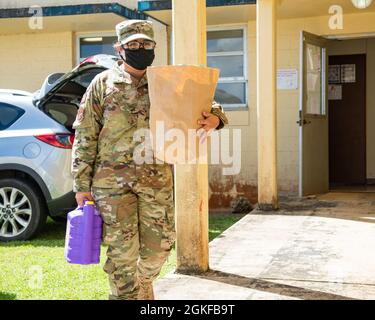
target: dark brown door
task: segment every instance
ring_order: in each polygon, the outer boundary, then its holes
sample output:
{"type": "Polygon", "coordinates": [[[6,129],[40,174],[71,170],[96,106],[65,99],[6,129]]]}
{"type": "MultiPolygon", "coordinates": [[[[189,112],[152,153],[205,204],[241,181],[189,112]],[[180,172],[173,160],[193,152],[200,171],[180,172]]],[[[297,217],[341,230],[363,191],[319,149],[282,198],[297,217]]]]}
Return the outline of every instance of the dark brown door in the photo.
{"type": "Polygon", "coordinates": [[[329,140],[330,150],[329,154],[330,164],[330,186],[339,185],[366,184],[366,55],[345,55],[343,56],[333,56],[329,57],[329,92],[329,140]]]}

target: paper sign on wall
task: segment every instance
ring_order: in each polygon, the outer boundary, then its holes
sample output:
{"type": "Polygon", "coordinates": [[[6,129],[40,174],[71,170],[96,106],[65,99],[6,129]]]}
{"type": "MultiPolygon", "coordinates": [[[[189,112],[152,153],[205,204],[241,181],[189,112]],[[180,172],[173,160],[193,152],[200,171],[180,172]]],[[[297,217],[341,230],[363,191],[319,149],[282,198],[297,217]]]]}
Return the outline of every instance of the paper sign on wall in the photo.
{"type": "Polygon", "coordinates": [[[329,75],[328,77],[329,83],[340,83],[341,81],[341,66],[339,65],[330,65],[329,68],[329,75]]]}
{"type": "Polygon", "coordinates": [[[345,65],[341,65],[341,82],[344,83],[355,83],[356,81],[356,65],[354,64],[343,64],[345,65]]]}
{"type": "Polygon", "coordinates": [[[279,69],[277,73],[277,88],[280,90],[294,90],[298,89],[298,70],[294,69],[279,69]]]}
{"type": "Polygon", "coordinates": [[[329,85],[328,90],[328,99],[331,100],[342,100],[342,85],[329,85]]]}

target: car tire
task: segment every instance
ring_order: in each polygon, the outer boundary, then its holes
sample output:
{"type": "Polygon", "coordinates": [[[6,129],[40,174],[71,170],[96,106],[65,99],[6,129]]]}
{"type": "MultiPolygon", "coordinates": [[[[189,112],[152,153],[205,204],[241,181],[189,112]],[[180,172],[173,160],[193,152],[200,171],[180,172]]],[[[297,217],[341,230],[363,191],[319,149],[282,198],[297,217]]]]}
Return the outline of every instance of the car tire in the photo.
{"type": "Polygon", "coordinates": [[[4,179],[0,179],[0,241],[28,240],[41,231],[45,224],[47,219],[47,210],[44,198],[38,186],[31,182],[15,178],[8,178],[4,179]],[[5,227],[4,224],[7,220],[7,224],[5,227]],[[16,206],[22,203],[22,205],[16,206]]]}

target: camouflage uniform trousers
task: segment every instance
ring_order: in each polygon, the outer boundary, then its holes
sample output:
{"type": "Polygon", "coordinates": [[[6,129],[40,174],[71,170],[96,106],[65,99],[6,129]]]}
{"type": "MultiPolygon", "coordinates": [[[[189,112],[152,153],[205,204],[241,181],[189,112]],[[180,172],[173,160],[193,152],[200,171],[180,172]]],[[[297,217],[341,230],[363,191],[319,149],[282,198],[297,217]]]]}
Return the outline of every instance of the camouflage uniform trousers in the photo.
{"type": "Polygon", "coordinates": [[[107,260],[103,268],[109,277],[110,293],[109,300],[154,300],[152,283],[159,274],[162,267],[170,254],[175,238],[175,224],[173,194],[173,187],[157,188],[144,187],[106,188],[92,187],[92,194],[103,219],[103,243],[108,245],[107,260]]]}

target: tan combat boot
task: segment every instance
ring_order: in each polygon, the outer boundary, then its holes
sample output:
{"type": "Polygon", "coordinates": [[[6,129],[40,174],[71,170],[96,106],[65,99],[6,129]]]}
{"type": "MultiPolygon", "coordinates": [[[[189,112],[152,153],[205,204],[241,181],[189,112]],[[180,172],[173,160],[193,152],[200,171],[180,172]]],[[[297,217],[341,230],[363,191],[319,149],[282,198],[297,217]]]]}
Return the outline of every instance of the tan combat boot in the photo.
{"type": "Polygon", "coordinates": [[[155,300],[154,295],[153,287],[152,282],[146,282],[140,281],[139,284],[140,288],[139,289],[138,299],[141,300],[155,300]]]}

